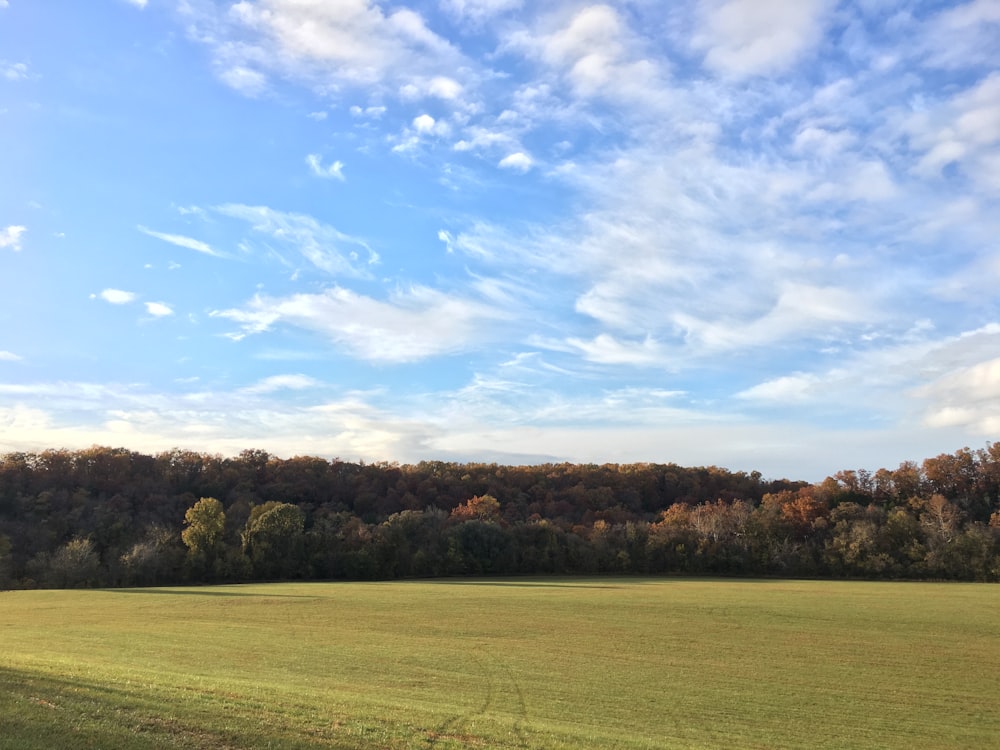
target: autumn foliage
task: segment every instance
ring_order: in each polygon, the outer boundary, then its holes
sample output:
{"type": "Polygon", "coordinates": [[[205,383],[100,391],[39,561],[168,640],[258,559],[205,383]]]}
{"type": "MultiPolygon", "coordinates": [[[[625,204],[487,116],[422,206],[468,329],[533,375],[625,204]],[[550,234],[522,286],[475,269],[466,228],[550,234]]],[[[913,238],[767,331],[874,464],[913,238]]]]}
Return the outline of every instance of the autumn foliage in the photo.
{"type": "Polygon", "coordinates": [[[429,462],[412,465],[350,463],[313,457],[277,458],[257,449],[232,458],[175,450],[153,456],[112,448],[8,454],[0,457],[0,587],[149,585],[169,583],[294,579],[371,579],[432,576],[603,573],[751,575],[1000,580],[1000,447],[991,444],[889,469],[841,471],[814,485],[709,467],[684,468],[671,464],[510,466],[429,462]]]}

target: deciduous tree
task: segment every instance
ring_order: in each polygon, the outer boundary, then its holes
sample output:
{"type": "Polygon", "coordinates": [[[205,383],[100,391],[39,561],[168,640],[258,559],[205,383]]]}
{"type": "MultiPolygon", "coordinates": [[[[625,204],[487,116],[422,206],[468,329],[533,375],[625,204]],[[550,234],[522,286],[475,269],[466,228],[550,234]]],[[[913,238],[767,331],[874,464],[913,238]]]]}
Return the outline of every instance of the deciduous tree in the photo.
{"type": "Polygon", "coordinates": [[[217,498],[203,497],[185,512],[186,527],[181,533],[182,540],[188,549],[188,564],[195,575],[212,575],[215,571],[217,563],[222,555],[224,546],[225,514],[222,503],[217,498]]]}
{"type": "Polygon", "coordinates": [[[303,537],[305,517],[301,509],[294,504],[270,501],[252,509],[242,536],[244,553],[250,558],[255,575],[263,577],[297,577],[301,575],[304,552],[303,537]]]}

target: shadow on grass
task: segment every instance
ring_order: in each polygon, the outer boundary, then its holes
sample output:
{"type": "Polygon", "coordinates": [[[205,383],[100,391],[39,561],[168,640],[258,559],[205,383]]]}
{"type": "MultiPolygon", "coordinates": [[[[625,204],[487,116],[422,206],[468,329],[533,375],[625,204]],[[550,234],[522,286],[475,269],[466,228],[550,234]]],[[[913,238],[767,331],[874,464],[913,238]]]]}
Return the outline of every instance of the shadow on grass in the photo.
{"type": "Polygon", "coordinates": [[[199,748],[232,747],[228,743],[229,738],[169,715],[153,696],[137,694],[118,687],[90,680],[10,669],[0,667],[0,711],[3,728],[0,746],[14,750],[47,750],[51,748],[124,748],[138,750],[172,747],[199,748]]]}
{"type": "Polygon", "coordinates": [[[108,593],[143,594],[162,594],[190,596],[219,597],[281,598],[291,598],[314,599],[319,598],[315,595],[301,594],[269,593],[259,592],[223,591],[206,587],[207,588],[126,588],[104,589],[108,593]]]}
{"type": "Polygon", "coordinates": [[[246,748],[278,747],[290,750],[325,748],[329,749],[358,750],[359,742],[336,736],[336,727],[328,723],[306,728],[281,715],[279,702],[275,713],[269,698],[258,696],[239,696],[139,682],[106,682],[93,678],[53,674],[0,667],[0,747],[4,750],[50,750],[54,748],[83,748],[127,750],[163,750],[167,748],[185,748],[191,750],[236,750],[246,748]],[[266,717],[259,725],[255,719],[266,717]]]}
{"type": "Polygon", "coordinates": [[[620,584],[600,584],[581,581],[565,580],[498,580],[470,578],[456,579],[427,579],[421,582],[439,585],[474,586],[515,587],[522,588],[552,588],[575,589],[620,589],[626,587],[620,584]]]}
{"type": "MultiPolygon", "coordinates": [[[[538,588],[579,589],[620,589],[642,584],[641,580],[622,582],[597,583],[593,578],[568,579],[564,578],[501,579],[469,577],[449,578],[413,578],[378,581],[302,581],[288,582],[298,586],[308,585],[320,587],[332,584],[339,585],[372,585],[429,584],[447,586],[538,588]]],[[[219,584],[219,588],[210,585],[186,587],[151,587],[109,588],[100,590],[110,593],[141,594],[160,594],[214,597],[287,598],[315,599],[325,598],[324,593],[308,594],[279,593],[259,590],[255,591],[235,591],[230,588],[235,584],[219,584]]],[[[283,583],[252,583],[251,586],[281,586],[283,583]]]]}

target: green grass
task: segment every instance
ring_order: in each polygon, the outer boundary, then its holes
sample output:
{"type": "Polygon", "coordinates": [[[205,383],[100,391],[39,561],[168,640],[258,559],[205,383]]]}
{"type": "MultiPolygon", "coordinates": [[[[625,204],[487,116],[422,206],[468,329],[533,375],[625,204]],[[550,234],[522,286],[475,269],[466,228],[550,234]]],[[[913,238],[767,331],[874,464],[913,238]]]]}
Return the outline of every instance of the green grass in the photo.
{"type": "Polygon", "coordinates": [[[1000,745],[1000,588],[961,584],[615,579],[286,584],[132,590],[0,592],[0,748],[436,748],[986,748],[1000,745]]]}

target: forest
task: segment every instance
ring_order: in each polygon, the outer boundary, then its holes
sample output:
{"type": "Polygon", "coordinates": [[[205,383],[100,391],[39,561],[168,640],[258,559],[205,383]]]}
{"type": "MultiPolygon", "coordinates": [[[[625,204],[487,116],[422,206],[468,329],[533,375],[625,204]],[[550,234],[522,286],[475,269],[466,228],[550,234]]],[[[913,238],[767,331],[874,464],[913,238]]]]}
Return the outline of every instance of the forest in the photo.
{"type": "Polygon", "coordinates": [[[887,469],[841,471],[814,485],[714,467],[684,468],[674,464],[554,464],[518,466],[424,462],[413,465],[355,463],[311,457],[278,458],[263,450],[247,450],[232,458],[176,449],[153,455],[106,447],[9,453],[0,457],[0,588],[105,587],[282,580],[369,580],[448,576],[497,576],[608,573],[1000,581],[1000,444],[989,444],[887,469]]]}

